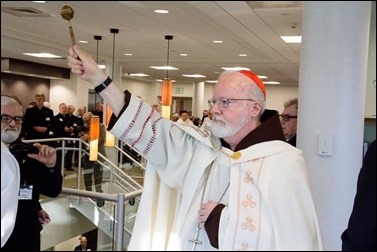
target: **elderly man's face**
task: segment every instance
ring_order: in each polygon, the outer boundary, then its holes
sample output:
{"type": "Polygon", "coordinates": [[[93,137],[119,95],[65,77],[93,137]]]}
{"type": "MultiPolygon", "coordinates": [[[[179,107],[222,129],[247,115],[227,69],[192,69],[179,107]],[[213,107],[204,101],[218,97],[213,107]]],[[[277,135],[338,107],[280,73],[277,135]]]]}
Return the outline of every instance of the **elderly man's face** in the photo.
{"type": "Polygon", "coordinates": [[[103,111],[103,104],[101,103],[97,103],[96,106],[96,110],[99,111],[103,111]]]}
{"type": "MultiPolygon", "coordinates": [[[[284,134],[286,138],[286,139],[296,134],[297,126],[297,118],[289,118],[289,120],[288,121],[280,120],[284,134]]],[[[290,105],[292,106],[285,107],[282,113],[282,115],[295,116],[297,116],[297,112],[296,105],[290,105]]]]}
{"type": "MultiPolygon", "coordinates": [[[[233,136],[242,130],[247,124],[251,122],[251,114],[252,106],[254,106],[254,101],[231,101],[228,107],[223,107],[217,103],[213,105],[211,109],[212,117],[212,121],[211,130],[214,135],[221,138],[233,136]]],[[[213,99],[217,100],[221,98],[230,99],[250,99],[250,97],[247,97],[247,93],[244,89],[251,88],[244,84],[240,84],[239,80],[235,74],[232,74],[225,76],[221,79],[219,79],[214,89],[213,95],[213,99]]]]}
{"type": "Polygon", "coordinates": [[[22,118],[23,114],[21,109],[19,105],[14,104],[12,105],[1,105],[1,114],[2,118],[1,127],[1,140],[5,143],[9,144],[17,140],[20,134],[22,125],[22,120],[19,119],[22,118]],[[3,116],[5,121],[5,118],[9,118],[9,117],[13,118],[10,122],[6,123],[6,122],[3,122],[3,116]]]}

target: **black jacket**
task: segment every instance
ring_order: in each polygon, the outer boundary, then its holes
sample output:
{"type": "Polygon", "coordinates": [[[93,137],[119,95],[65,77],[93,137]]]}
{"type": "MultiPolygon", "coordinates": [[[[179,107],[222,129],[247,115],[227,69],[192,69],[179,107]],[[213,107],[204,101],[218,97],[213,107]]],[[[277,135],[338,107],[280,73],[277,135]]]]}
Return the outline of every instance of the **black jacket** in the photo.
{"type": "Polygon", "coordinates": [[[14,229],[10,237],[5,245],[0,249],[6,251],[15,251],[19,250],[28,251],[40,251],[40,233],[43,228],[38,218],[38,211],[42,209],[39,200],[39,195],[42,194],[49,197],[56,197],[61,193],[63,177],[60,169],[49,169],[42,163],[32,158],[27,157],[23,152],[14,154],[20,166],[20,185],[33,185],[32,195],[32,199],[28,200],[18,200],[18,206],[16,219],[14,229]]]}
{"type": "MultiPolygon", "coordinates": [[[[81,245],[79,245],[75,247],[74,251],[82,251],[81,245]]],[[[90,251],[88,250],[93,251],[94,251],[91,247],[87,245],[86,250],[86,251],[90,251]]]]}
{"type": "Polygon", "coordinates": [[[21,135],[23,137],[26,139],[45,139],[51,137],[50,132],[54,131],[53,127],[54,115],[52,110],[44,106],[40,108],[36,106],[26,109],[24,117],[21,135]],[[47,131],[43,133],[38,132],[33,129],[34,126],[40,126],[47,127],[47,131]]]}
{"type": "Polygon", "coordinates": [[[360,170],[358,178],[356,195],[354,201],[353,209],[349,220],[347,229],[341,234],[342,244],[342,251],[376,251],[376,139],[369,147],[363,161],[363,164],[360,170]]]}

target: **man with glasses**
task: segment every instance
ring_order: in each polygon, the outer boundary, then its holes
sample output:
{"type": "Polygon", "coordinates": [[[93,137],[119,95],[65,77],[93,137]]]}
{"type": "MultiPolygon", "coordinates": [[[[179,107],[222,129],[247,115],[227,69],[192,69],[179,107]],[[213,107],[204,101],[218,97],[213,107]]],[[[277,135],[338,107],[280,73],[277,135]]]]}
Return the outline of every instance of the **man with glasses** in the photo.
{"type": "Polygon", "coordinates": [[[306,164],[301,151],[286,143],[284,137],[277,112],[265,109],[266,90],[262,81],[253,73],[249,71],[225,72],[220,75],[213,91],[213,97],[208,101],[213,116],[211,126],[207,132],[195,127],[186,127],[163,118],[152,107],[128,91],[123,92],[98,66],[94,59],[76,45],[69,49],[68,64],[78,77],[91,83],[95,89],[111,107],[113,113],[109,126],[111,133],[139,150],[148,160],[145,174],[143,191],[128,250],[305,250],[322,250],[323,246],[315,207],[312,196],[306,164]]]}
{"type": "MultiPolygon", "coordinates": [[[[20,180],[20,175],[18,162],[9,150],[9,149],[3,141],[1,141],[1,246],[2,248],[10,236],[14,228],[15,223],[18,204],[18,196],[20,180]]],[[[18,106],[20,114],[18,117],[3,116],[3,109],[1,110],[2,114],[1,118],[2,124],[11,123],[13,120],[15,124],[19,123],[22,117],[22,107],[18,106]]],[[[10,99],[11,103],[18,104],[18,102],[9,97],[2,96],[1,101],[2,107],[9,103],[6,99],[10,99]]]]}
{"type": "Polygon", "coordinates": [[[62,174],[60,170],[56,169],[56,150],[48,145],[42,145],[38,143],[30,144],[23,143],[19,138],[23,121],[22,107],[18,99],[10,96],[1,95],[1,140],[9,149],[19,164],[20,178],[18,182],[18,205],[15,225],[12,233],[2,249],[5,251],[40,251],[40,233],[42,229],[42,223],[48,223],[50,220],[49,216],[42,208],[39,201],[39,195],[42,194],[51,197],[57,197],[60,193],[62,189],[62,174]]]}
{"type": "Polygon", "coordinates": [[[290,99],[283,104],[284,108],[282,114],[280,114],[280,120],[286,141],[288,143],[296,147],[296,136],[297,124],[298,102],[298,98],[293,98],[295,99],[290,99]]]}

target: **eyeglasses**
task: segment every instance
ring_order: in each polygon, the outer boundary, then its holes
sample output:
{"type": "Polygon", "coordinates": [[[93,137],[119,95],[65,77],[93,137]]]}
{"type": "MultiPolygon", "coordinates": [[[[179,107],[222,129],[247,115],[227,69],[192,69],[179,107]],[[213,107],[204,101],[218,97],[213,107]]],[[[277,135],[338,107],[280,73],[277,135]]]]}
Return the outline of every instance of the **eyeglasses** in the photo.
{"type": "Polygon", "coordinates": [[[23,117],[22,116],[18,116],[12,117],[8,115],[1,115],[1,122],[4,123],[10,124],[12,121],[13,120],[14,120],[16,124],[22,124],[23,121],[23,117]]]}
{"type": "Polygon", "coordinates": [[[223,98],[219,98],[217,99],[209,99],[208,102],[209,108],[212,108],[215,104],[221,108],[226,108],[234,101],[256,101],[252,99],[233,99],[223,98]]]}
{"type": "Polygon", "coordinates": [[[284,122],[288,122],[290,118],[297,118],[297,116],[293,116],[281,114],[279,116],[284,122]]]}

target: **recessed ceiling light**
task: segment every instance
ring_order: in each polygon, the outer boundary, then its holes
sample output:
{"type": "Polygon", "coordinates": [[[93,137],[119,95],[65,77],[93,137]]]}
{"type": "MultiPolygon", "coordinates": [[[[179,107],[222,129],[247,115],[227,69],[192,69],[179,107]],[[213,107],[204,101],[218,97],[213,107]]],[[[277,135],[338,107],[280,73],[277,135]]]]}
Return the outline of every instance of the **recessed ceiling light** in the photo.
{"type": "Polygon", "coordinates": [[[246,54],[239,54],[240,57],[246,57],[248,55],[246,54]]]}
{"type": "Polygon", "coordinates": [[[204,82],[213,83],[217,83],[217,80],[207,80],[204,82]]]}
{"type": "Polygon", "coordinates": [[[100,69],[105,69],[107,67],[104,65],[98,65],[100,69]]]}
{"type": "Polygon", "coordinates": [[[187,56],[189,55],[185,53],[181,53],[180,56],[187,56]]]}
{"type": "Polygon", "coordinates": [[[77,41],[80,43],[87,44],[89,42],[87,41],[79,40],[81,41],[77,41]]]}
{"type": "Polygon", "coordinates": [[[153,12],[160,14],[166,14],[170,12],[167,10],[156,10],[153,12]]]}
{"type": "Polygon", "coordinates": [[[301,36],[281,36],[282,39],[287,43],[301,43],[301,36]]]}
{"type": "Polygon", "coordinates": [[[266,81],[262,83],[272,85],[280,84],[280,82],[274,81],[266,81]]]}
{"type": "Polygon", "coordinates": [[[250,69],[245,67],[222,67],[222,69],[232,71],[238,71],[245,70],[250,71],[250,69]]]}
{"type": "Polygon", "coordinates": [[[155,69],[160,70],[178,70],[180,69],[170,66],[151,66],[149,67],[155,69]]]}
{"type": "Polygon", "coordinates": [[[220,44],[224,42],[220,40],[219,40],[214,40],[213,43],[217,43],[220,44]]]}
{"type": "Polygon", "coordinates": [[[126,53],[123,55],[128,56],[133,56],[133,54],[131,53],[126,53]]]}
{"type": "MultiPolygon", "coordinates": [[[[156,79],[155,81],[160,82],[164,81],[161,79],[156,79]]],[[[172,82],[176,82],[176,80],[172,80],[172,82]]]]}
{"type": "Polygon", "coordinates": [[[64,58],[61,56],[59,56],[48,53],[24,53],[22,54],[35,57],[42,58],[64,58]]]}
{"type": "Polygon", "coordinates": [[[185,77],[196,78],[205,78],[206,76],[198,74],[183,74],[181,75],[185,77]]]}
{"type": "Polygon", "coordinates": [[[128,75],[138,77],[144,77],[149,76],[149,75],[142,73],[132,73],[128,75]]]}

